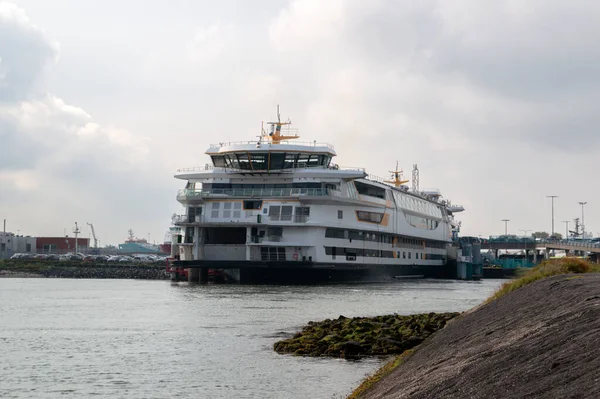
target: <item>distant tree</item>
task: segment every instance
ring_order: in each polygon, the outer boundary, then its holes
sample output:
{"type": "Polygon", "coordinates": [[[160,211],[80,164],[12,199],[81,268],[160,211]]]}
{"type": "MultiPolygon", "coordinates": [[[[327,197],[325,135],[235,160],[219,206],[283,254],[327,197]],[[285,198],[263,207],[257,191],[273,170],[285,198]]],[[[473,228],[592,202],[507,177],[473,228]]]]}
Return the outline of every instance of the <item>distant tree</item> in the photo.
{"type": "Polygon", "coordinates": [[[552,240],[562,240],[562,234],[556,232],[549,237],[552,240]]]}
{"type": "Polygon", "coordinates": [[[532,235],[533,238],[547,239],[550,235],[546,232],[544,231],[537,231],[539,232],[534,232],[532,235]]]}

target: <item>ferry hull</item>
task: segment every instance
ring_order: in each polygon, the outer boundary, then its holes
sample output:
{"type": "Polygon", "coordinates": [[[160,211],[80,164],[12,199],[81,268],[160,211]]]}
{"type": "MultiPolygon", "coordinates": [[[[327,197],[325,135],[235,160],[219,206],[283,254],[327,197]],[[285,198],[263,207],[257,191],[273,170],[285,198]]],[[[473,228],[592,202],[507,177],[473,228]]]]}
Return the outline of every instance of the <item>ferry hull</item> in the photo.
{"type": "Polygon", "coordinates": [[[181,261],[176,264],[181,267],[219,269],[224,270],[230,281],[245,284],[312,284],[345,283],[374,283],[389,282],[409,278],[452,278],[451,270],[447,266],[441,265],[397,265],[363,264],[351,268],[324,263],[302,262],[273,262],[235,261],[231,262],[199,261],[181,261]]]}

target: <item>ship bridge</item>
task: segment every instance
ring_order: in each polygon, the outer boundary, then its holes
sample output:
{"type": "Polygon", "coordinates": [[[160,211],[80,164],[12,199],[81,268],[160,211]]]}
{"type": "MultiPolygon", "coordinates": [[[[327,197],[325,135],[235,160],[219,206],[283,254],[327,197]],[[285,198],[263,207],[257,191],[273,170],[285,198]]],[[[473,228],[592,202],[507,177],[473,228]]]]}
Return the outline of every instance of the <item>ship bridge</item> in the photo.
{"type": "Polygon", "coordinates": [[[332,158],[337,154],[331,145],[324,143],[276,142],[266,142],[258,141],[252,142],[221,143],[217,145],[213,145],[205,152],[211,157],[214,167],[233,169],[243,171],[265,172],[304,168],[329,168],[332,158]]]}

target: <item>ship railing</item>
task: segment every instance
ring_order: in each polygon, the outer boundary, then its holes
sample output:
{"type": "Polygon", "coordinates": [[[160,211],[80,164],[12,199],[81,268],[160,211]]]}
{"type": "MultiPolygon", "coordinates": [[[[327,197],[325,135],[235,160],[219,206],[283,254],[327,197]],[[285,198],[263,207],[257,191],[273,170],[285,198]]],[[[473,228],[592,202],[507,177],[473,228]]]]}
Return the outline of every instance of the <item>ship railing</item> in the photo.
{"type": "MultiPolygon", "coordinates": [[[[217,170],[221,170],[227,173],[242,173],[261,172],[265,172],[267,169],[245,169],[229,167],[216,167],[211,164],[206,164],[200,166],[180,168],[176,169],[176,173],[196,173],[207,172],[217,170]]],[[[289,168],[281,169],[271,169],[271,171],[277,170],[291,172],[297,170],[313,169],[318,168],[322,169],[325,168],[331,170],[350,171],[365,173],[365,169],[360,167],[346,167],[332,164],[327,167],[320,165],[311,166],[305,165],[297,166],[293,166],[289,168]]]]}
{"type": "Polygon", "coordinates": [[[196,223],[200,222],[201,218],[201,215],[175,215],[172,219],[173,224],[184,223],[196,223]]]}
{"type": "Polygon", "coordinates": [[[258,188],[251,189],[221,189],[199,190],[184,189],[178,191],[178,196],[195,197],[225,196],[244,197],[278,197],[301,196],[326,196],[330,195],[329,190],[325,188],[258,188]]]}
{"type": "MultiPolygon", "coordinates": [[[[238,141],[222,142],[215,144],[211,144],[209,147],[209,151],[214,151],[218,150],[223,147],[226,147],[240,145],[251,145],[256,146],[260,143],[260,147],[275,147],[282,144],[285,145],[297,145],[302,146],[321,147],[325,147],[329,149],[334,150],[334,146],[328,143],[322,142],[313,141],[283,140],[276,144],[269,141],[264,141],[254,140],[252,141],[238,141]]],[[[293,131],[282,131],[281,134],[284,135],[292,135],[298,133],[293,131]]]]}
{"type": "Polygon", "coordinates": [[[207,163],[207,164],[199,166],[180,168],[176,169],[177,173],[192,172],[196,172],[211,171],[215,169],[214,165],[210,164],[207,163]]]}
{"type": "Polygon", "coordinates": [[[369,174],[366,177],[366,179],[383,184],[386,184],[385,179],[375,175],[369,174]]]}

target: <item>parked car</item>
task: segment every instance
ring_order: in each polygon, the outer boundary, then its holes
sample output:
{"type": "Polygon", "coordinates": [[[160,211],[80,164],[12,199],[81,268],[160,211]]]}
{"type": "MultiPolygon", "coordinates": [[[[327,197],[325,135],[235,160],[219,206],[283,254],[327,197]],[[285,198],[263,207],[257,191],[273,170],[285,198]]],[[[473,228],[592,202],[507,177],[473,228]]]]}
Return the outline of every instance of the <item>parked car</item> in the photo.
{"type": "Polygon", "coordinates": [[[109,257],[108,256],[107,262],[119,262],[121,260],[121,256],[119,255],[114,255],[109,257]]]}
{"type": "Polygon", "coordinates": [[[19,253],[15,253],[9,258],[12,259],[19,259],[21,258],[23,254],[19,253]]]}

